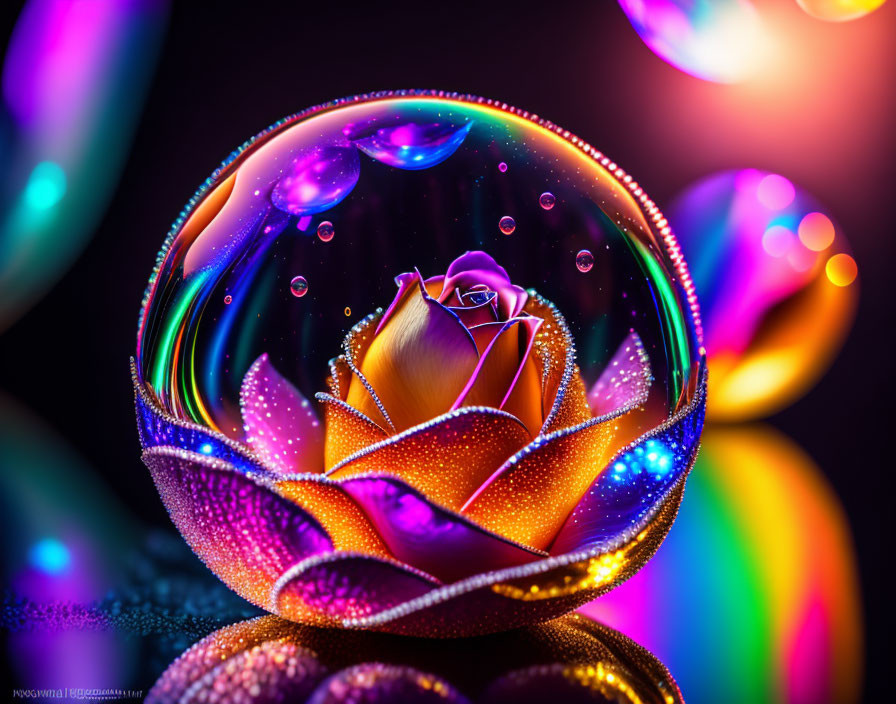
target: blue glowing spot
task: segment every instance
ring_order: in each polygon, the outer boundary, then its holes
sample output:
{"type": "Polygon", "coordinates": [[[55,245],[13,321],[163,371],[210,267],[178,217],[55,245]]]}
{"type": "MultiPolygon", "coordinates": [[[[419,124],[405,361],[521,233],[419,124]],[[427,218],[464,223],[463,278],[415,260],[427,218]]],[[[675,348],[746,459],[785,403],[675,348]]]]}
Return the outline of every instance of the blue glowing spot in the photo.
{"type": "Polygon", "coordinates": [[[26,185],[23,196],[25,204],[29,207],[36,210],[47,210],[56,205],[66,192],[66,178],[65,173],[59,165],[51,161],[44,161],[37,164],[33,170],[26,185]]]}
{"type": "Polygon", "coordinates": [[[29,552],[29,561],[32,566],[39,570],[48,574],[57,575],[65,571],[71,563],[71,555],[69,549],[59,540],[52,538],[44,538],[33,545],[29,552]]]}
{"type": "Polygon", "coordinates": [[[213,452],[213,446],[209,443],[205,443],[198,448],[202,454],[209,455],[213,452]]]}

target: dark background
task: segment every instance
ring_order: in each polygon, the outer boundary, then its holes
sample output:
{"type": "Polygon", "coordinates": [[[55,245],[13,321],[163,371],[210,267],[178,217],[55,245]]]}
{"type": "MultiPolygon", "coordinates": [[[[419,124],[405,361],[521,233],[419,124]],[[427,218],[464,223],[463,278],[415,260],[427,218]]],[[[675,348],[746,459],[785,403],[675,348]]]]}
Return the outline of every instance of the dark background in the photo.
{"type": "MultiPolygon", "coordinates": [[[[139,456],[127,363],[134,346],[138,308],[155,255],[173,219],[196,188],[232,148],[282,116],[336,97],[391,88],[437,88],[493,97],[544,116],[590,141],[630,172],[661,207],[695,179],[719,169],[753,166],[782,172],[817,196],[842,226],[853,247],[861,278],[860,310],[851,336],[827,376],[800,401],[770,420],[812,455],[839,494],[852,525],[861,572],[868,638],[866,695],[883,691],[890,622],[890,551],[883,548],[893,526],[889,495],[894,464],[889,437],[892,433],[894,244],[893,207],[896,166],[894,38],[896,34],[896,1],[858,22],[834,25],[799,17],[797,5],[779,11],[810,29],[786,42],[812,78],[792,78],[803,94],[798,101],[785,83],[765,92],[700,82],[659,60],[639,39],[616,4],[609,2],[517,2],[324,4],[269,6],[257,1],[230,9],[190,2],[174,6],[157,71],[120,185],[95,236],[70,271],[39,304],[3,335],[0,351],[0,387],[52,424],[103,476],[142,523],[166,526],[169,520],[139,456]]],[[[780,69],[796,71],[796,57],[780,69]]]]}

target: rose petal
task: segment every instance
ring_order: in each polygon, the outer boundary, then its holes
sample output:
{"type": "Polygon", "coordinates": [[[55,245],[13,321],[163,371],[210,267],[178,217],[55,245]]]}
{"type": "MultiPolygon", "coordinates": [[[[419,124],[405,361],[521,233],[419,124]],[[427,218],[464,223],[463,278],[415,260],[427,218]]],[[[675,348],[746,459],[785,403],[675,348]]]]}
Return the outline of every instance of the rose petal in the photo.
{"type": "Polygon", "coordinates": [[[420,490],[434,501],[452,509],[458,509],[469,497],[503,462],[526,444],[529,438],[525,428],[515,417],[494,408],[465,408],[438,417],[428,422],[376,443],[367,445],[332,468],[328,475],[335,480],[362,474],[386,473],[399,478],[420,490]]]}
{"type": "Polygon", "coordinates": [[[508,273],[491,256],[482,251],[469,251],[452,262],[447,271],[443,288],[439,300],[444,302],[456,288],[465,289],[482,284],[498,294],[498,308],[499,318],[506,320],[517,316],[522,311],[528,297],[527,293],[521,288],[512,284],[508,273]]]}
{"type": "Polygon", "coordinates": [[[383,314],[380,310],[355,324],[343,342],[344,353],[342,357],[351,373],[346,393],[339,397],[382,428],[395,430],[380,399],[369,382],[359,369],[358,361],[363,359],[374,338],[383,314]]]}
{"type": "Polygon", "coordinates": [[[146,449],[162,445],[173,446],[227,462],[242,472],[264,472],[265,468],[249,447],[218,432],[174,417],[162,410],[144,385],[140,383],[132,366],[139,434],[142,448],[146,449]]]}
{"type": "Polygon", "coordinates": [[[318,393],[315,397],[323,406],[326,429],[324,455],[324,466],[327,471],[341,462],[347,457],[388,437],[386,431],[360,412],[345,402],[326,394],[318,393]]]}
{"type": "Polygon", "coordinates": [[[352,373],[343,355],[330,360],[329,364],[330,374],[327,379],[327,385],[332,395],[338,399],[344,400],[347,395],[352,373]]]}
{"type": "Polygon", "coordinates": [[[633,329],[619,347],[598,379],[588,392],[588,401],[594,415],[603,415],[624,408],[630,408],[641,405],[646,402],[652,380],[649,358],[637,333],[633,329]]]}
{"type": "Polygon", "coordinates": [[[395,478],[381,476],[348,478],[341,483],[345,489],[362,507],[395,557],[405,563],[421,569],[445,582],[450,582],[491,569],[520,565],[538,559],[543,553],[516,544],[471,522],[465,517],[438,506],[421,493],[395,478]]]}
{"type": "Polygon", "coordinates": [[[283,473],[302,472],[321,472],[324,468],[324,429],[308,402],[296,388],[274,368],[266,354],[262,354],[253,364],[244,377],[240,392],[240,403],[246,436],[246,440],[269,469],[283,473]]]}
{"type": "Polygon", "coordinates": [[[592,418],[584,423],[544,436],[540,436],[509,460],[489,478],[461,509],[461,513],[480,525],[518,542],[540,549],[547,547],[579,499],[604,465],[606,451],[615,431],[615,418],[592,418]]]}
{"type": "Polygon", "coordinates": [[[575,363],[575,351],[574,342],[564,318],[553,304],[538,295],[532,295],[526,304],[525,312],[544,321],[536,335],[533,354],[541,367],[544,423],[542,432],[546,434],[582,423],[592,417],[585,390],[575,363]]]}
{"type": "Polygon", "coordinates": [[[282,574],[272,591],[269,609],[287,618],[313,625],[334,625],[369,616],[424,595],[440,584],[438,580],[424,573],[393,561],[371,556],[346,553],[333,553],[310,558],[294,565],[282,574]]]}
{"type": "Polygon", "coordinates": [[[332,543],[315,519],[296,505],[267,488],[261,479],[241,473],[225,462],[175,448],[161,446],[145,450],[143,457],[173,522],[195,552],[228,586],[256,605],[266,606],[272,586],[288,567],[305,558],[332,549],[332,543]]]}
{"type": "Polygon", "coordinates": [[[462,305],[453,305],[448,308],[457,315],[461,322],[468,328],[488,323],[495,323],[497,320],[497,315],[495,301],[498,295],[494,292],[490,291],[485,294],[485,299],[482,303],[474,304],[469,302],[469,298],[470,294],[465,295],[461,301],[462,305]]]}
{"type": "MultiPolygon", "coordinates": [[[[406,294],[372,340],[364,355],[355,365],[366,379],[385,408],[385,414],[398,432],[427,421],[449,409],[474,369],[479,358],[471,335],[453,313],[426,294],[418,274],[418,290],[406,294]]],[[[352,379],[347,401],[364,413],[366,411],[359,403],[366,394],[359,375],[352,379]]]]}
{"type": "Polygon", "coordinates": [[[425,673],[405,665],[395,665],[378,662],[366,662],[347,668],[333,675],[318,686],[308,704],[344,704],[349,701],[367,704],[392,704],[399,702],[418,704],[470,704],[469,700],[444,679],[430,673],[425,673]]]}
{"type": "Polygon", "coordinates": [[[696,457],[705,409],[701,391],[692,403],[661,427],[646,434],[616,455],[579,501],[554,540],[551,549],[552,554],[560,554],[609,540],[642,523],[645,517],[651,514],[690,469],[696,457]]]}
{"type": "Polygon", "coordinates": [[[273,485],[277,492],[295,503],[314,517],[326,531],[335,549],[348,552],[356,552],[388,558],[393,557],[375,528],[361,508],[339,483],[332,482],[318,475],[285,477],[276,481],[273,485]]]}
{"type": "MultiPolygon", "coordinates": [[[[538,328],[543,323],[540,319],[528,316],[510,320],[503,324],[498,334],[492,336],[492,329],[496,324],[474,327],[471,331],[478,348],[482,350],[480,359],[470,379],[455,402],[453,408],[464,406],[489,406],[502,409],[514,390],[528,360],[538,328]],[[490,339],[483,349],[483,340],[490,339]]],[[[537,435],[542,425],[541,404],[538,394],[532,390],[525,396],[517,395],[517,410],[524,414],[520,419],[527,428],[531,436],[537,435]],[[530,399],[533,403],[523,403],[524,399],[530,399]]]]}

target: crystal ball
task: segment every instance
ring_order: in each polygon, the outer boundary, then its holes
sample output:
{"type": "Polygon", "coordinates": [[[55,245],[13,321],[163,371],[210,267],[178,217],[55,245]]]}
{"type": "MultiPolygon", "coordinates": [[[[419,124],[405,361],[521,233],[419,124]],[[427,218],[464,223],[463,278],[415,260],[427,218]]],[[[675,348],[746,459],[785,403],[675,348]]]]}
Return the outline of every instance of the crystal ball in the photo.
{"type": "Polygon", "coordinates": [[[195,550],[224,581],[253,602],[296,620],[419,634],[457,635],[506,628],[555,616],[612,587],[647,561],[670,525],[699,441],[704,406],[705,360],[696,295],[684,259],[665,218],[632,177],[584,141],[542,118],[493,100],[431,91],[398,91],[358,96],[321,105],[279,121],[232,153],[203,185],[176,221],[157,259],[141,309],[134,373],[144,457],[174,521],[195,550]],[[445,605],[466,598],[464,608],[445,605]]]}
{"type": "Polygon", "coordinates": [[[744,420],[767,415],[789,404],[809,389],[829,366],[851,326],[857,301],[857,268],[845,236],[828,211],[807,192],[779,174],[753,169],[719,172],[695,183],[673,201],[668,213],[690,267],[701,301],[706,346],[710,369],[707,414],[717,420],[744,420]]]}

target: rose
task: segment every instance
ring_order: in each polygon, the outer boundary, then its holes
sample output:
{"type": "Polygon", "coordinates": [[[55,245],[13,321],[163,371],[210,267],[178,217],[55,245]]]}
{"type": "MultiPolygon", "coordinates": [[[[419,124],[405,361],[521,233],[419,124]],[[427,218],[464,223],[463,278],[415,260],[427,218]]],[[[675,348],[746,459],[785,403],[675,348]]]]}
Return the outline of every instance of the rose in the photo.
{"type": "Polygon", "coordinates": [[[416,271],[397,277],[398,292],[388,310],[364,318],[345,338],[344,353],[330,362],[329,392],[316,395],[323,409],[323,425],[303,395],[261,355],[245,375],[240,396],[245,434],[237,440],[166,414],[135,374],[144,458],[174,521],[193,548],[224,581],[250,601],[293,620],[423,635],[460,635],[499,630],[550,618],[579,606],[631,575],[650,557],[670,526],[697,448],[704,406],[702,389],[673,417],[623,449],[616,448],[617,419],[645,402],[650,383],[648,360],[636,334],[631,332],[588,393],[577,367],[571,335],[560,312],[548,301],[511,283],[508,273],[484,252],[470,252],[453,261],[444,275],[425,279],[416,271]]]}

